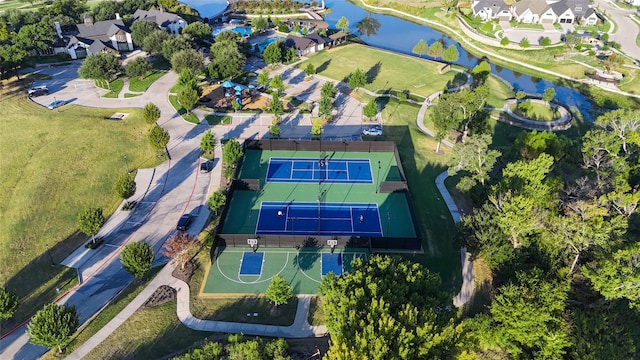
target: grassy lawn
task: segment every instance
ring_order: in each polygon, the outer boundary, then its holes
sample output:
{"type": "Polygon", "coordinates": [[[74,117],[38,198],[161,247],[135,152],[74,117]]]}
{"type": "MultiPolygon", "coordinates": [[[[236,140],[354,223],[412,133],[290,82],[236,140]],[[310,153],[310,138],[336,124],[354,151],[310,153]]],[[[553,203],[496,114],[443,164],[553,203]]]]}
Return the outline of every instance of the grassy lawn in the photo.
{"type": "Polygon", "coordinates": [[[525,114],[520,111],[515,104],[510,107],[510,110],[519,115],[527,118],[532,120],[546,122],[555,120],[559,118],[559,111],[550,109],[546,104],[535,102],[531,102],[532,107],[531,111],[525,114]]]}
{"type": "Polygon", "coordinates": [[[406,90],[423,96],[427,96],[444,88],[448,81],[454,78],[456,72],[450,72],[441,75],[438,70],[443,64],[396,54],[356,44],[339,47],[313,55],[310,59],[297,65],[298,68],[303,69],[310,63],[314,65],[318,74],[337,80],[343,80],[358,67],[367,74],[368,82],[365,88],[372,91],[380,89],[392,88],[400,90],[406,90]]]}
{"type": "Polygon", "coordinates": [[[145,92],[152,83],[165,74],[164,72],[154,72],[141,80],[138,77],[130,78],[129,83],[129,91],[134,92],[145,92]]]}
{"type": "Polygon", "coordinates": [[[200,121],[197,117],[193,112],[191,112],[187,114],[187,110],[178,102],[177,97],[178,96],[172,95],[168,97],[171,104],[182,117],[184,119],[189,122],[194,124],[198,124],[200,121]]]}
{"type": "Polygon", "coordinates": [[[209,320],[225,321],[249,323],[274,325],[289,326],[294,322],[297,305],[297,298],[291,299],[287,304],[279,306],[277,313],[271,314],[272,305],[265,297],[251,296],[220,298],[209,298],[199,297],[199,293],[204,279],[206,269],[210,266],[209,254],[208,251],[201,251],[196,258],[197,268],[192,278],[190,285],[191,301],[190,299],[191,312],[197,318],[209,320]],[[247,317],[247,313],[259,313],[257,317],[247,317]]]}
{"type": "Polygon", "coordinates": [[[131,98],[136,97],[141,95],[141,94],[125,93],[124,96],[124,98],[131,98]]]}
{"type": "MultiPolygon", "coordinates": [[[[83,209],[90,206],[103,208],[106,217],[113,211],[121,201],[112,189],[113,183],[120,173],[127,170],[123,155],[127,155],[128,164],[134,168],[154,166],[159,162],[146,139],[147,125],[143,122],[140,109],[95,109],[67,105],[56,111],[50,111],[29,101],[24,95],[24,90],[4,83],[0,98],[0,104],[4,113],[4,119],[0,124],[0,169],[0,248],[0,282],[23,298],[37,296],[34,292],[45,293],[56,285],[53,279],[63,272],[62,267],[52,267],[44,246],[49,245],[54,262],[58,263],[87,238],[77,233],[76,215],[83,209]],[[108,121],[104,119],[116,112],[129,113],[125,121],[108,121]]],[[[28,79],[22,82],[26,86],[31,83],[28,79]]]]}
{"type": "Polygon", "coordinates": [[[151,308],[138,310],[114,332],[89,353],[84,359],[158,359],[190,347],[191,345],[208,337],[212,333],[192,330],[182,325],[176,314],[176,300],[151,308]]]}
{"type": "Polygon", "coordinates": [[[209,114],[204,117],[204,118],[208,123],[210,125],[227,125],[231,124],[231,117],[229,116],[225,116],[213,115],[209,114]]]}
{"type": "Polygon", "coordinates": [[[325,317],[323,309],[323,301],[320,296],[316,296],[311,299],[309,312],[308,319],[308,323],[313,326],[325,325],[325,317]]]}
{"type": "MultiPolygon", "coordinates": [[[[101,329],[109,322],[133,300],[148,284],[163,267],[155,267],[143,278],[141,282],[133,282],[112,300],[110,304],[101,311],[97,316],[86,323],[75,333],[66,349],[66,353],[71,353],[84,343],[101,329]]],[[[58,359],[56,355],[57,350],[47,352],[43,359],[52,360],[58,359]]]]}

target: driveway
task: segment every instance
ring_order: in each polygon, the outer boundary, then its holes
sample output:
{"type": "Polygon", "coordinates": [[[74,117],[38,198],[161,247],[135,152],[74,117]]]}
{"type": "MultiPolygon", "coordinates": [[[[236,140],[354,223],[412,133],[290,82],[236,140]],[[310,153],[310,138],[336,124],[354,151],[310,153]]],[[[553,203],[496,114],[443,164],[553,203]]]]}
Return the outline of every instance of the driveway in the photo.
{"type": "Polygon", "coordinates": [[[555,29],[549,30],[537,30],[531,29],[511,28],[502,32],[510,41],[518,43],[522,41],[522,39],[527,38],[531,45],[539,45],[542,38],[547,37],[551,38],[551,43],[557,43],[561,41],[562,33],[554,28],[555,29]]]}
{"type": "Polygon", "coordinates": [[[622,52],[634,59],[636,62],[640,61],[640,47],[637,45],[636,41],[639,31],[639,25],[628,17],[636,14],[636,10],[625,9],[619,8],[605,0],[595,0],[595,5],[599,7],[601,11],[606,12],[606,14],[617,26],[617,28],[613,30],[615,32],[609,34],[609,39],[620,44],[622,52]]]}

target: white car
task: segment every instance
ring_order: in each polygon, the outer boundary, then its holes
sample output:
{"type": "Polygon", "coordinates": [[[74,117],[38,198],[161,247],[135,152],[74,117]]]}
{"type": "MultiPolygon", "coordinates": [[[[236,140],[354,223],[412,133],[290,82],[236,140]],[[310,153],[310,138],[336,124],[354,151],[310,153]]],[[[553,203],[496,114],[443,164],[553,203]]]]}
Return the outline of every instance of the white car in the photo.
{"type": "Polygon", "coordinates": [[[363,131],[363,135],[374,136],[381,136],[383,132],[382,133],[382,129],[374,127],[372,128],[364,129],[363,131]]]}

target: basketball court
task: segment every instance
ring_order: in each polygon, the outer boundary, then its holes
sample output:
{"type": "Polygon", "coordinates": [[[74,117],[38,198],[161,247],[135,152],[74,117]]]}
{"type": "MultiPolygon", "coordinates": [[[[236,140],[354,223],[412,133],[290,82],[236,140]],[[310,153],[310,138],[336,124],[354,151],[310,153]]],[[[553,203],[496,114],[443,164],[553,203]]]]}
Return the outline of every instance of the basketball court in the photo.
{"type": "Polygon", "coordinates": [[[344,249],[332,251],[331,246],[327,249],[315,248],[260,248],[259,244],[252,247],[248,245],[245,249],[239,248],[219,248],[207,274],[201,290],[201,295],[215,297],[254,294],[264,294],[274,276],[279,275],[284,277],[288,283],[293,286],[295,294],[317,294],[319,285],[323,277],[332,272],[338,276],[352,271],[352,264],[355,259],[367,259],[369,255],[364,249],[344,249]]]}

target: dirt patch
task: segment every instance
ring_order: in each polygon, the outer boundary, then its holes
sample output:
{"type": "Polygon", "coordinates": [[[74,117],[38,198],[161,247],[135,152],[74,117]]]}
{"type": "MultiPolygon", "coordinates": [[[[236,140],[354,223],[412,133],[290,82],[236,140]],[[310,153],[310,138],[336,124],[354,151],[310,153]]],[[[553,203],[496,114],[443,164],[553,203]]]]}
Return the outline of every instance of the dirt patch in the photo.
{"type": "Polygon", "coordinates": [[[177,296],[177,293],[175,289],[167,285],[163,285],[158,287],[154,293],[149,297],[142,306],[142,308],[148,308],[156,306],[161,305],[170,301],[176,300],[177,296]]]}
{"type": "Polygon", "coordinates": [[[189,284],[190,281],[195,269],[193,263],[189,262],[187,262],[182,270],[180,267],[177,267],[173,270],[172,275],[174,277],[185,282],[185,283],[189,284]]]}

